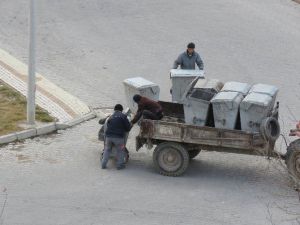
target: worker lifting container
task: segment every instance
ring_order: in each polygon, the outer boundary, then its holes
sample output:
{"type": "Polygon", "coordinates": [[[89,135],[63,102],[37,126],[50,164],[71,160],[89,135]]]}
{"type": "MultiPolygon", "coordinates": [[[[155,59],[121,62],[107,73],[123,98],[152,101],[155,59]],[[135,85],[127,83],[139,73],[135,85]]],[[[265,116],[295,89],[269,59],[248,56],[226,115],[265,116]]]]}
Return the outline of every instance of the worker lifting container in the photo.
{"type": "Polygon", "coordinates": [[[243,96],[241,93],[237,92],[231,92],[227,91],[229,92],[221,92],[216,95],[211,101],[213,107],[214,123],[216,128],[231,129],[235,129],[237,122],[240,102],[243,100],[243,96]]]}
{"type": "Polygon", "coordinates": [[[158,85],[141,77],[135,77],[133,78],[129,78],[123,81],[123,82],[125,89],[125,93],[127,104],[130,110],[133,112],[137,111],[137,105],[133,100],[133,96],[136,94],[140,94],[138,95],[144,96],[153,100],[158,101],[159,99],[160,89],[158,85]]]}

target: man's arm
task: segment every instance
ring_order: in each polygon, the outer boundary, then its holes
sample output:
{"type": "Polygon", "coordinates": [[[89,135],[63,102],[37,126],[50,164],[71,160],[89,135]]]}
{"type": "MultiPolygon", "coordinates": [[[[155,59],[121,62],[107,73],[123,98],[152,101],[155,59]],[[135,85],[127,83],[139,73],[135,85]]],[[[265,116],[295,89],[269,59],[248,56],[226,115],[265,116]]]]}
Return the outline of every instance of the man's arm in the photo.
{"type": "Polygon", "coordinates": [[[123,120],[125,131],[129,132],[131,129],[131,125],[126,115],[124,115],[124,119],[123,120]]]}
{"type": "Polygon", "coordinates": [[[204,68],[204,64],[199,54],[197,54],[196,63],[200,70],[203,70],[204,68]]]}
{"type": "Polygon", "coordinates": [[[173,65],[173,69],[177,69],[180,64],[181,66],[182,62],[182,58],[180,54],[176,60],[175,60],[173,65]]]}
{"type": "Polygon", "coordinates": [[[134,124],[140,119],[142,115],[142,111],[140,111],[138,110],[135,116],[131,121],[132,124],[134,124]]]}

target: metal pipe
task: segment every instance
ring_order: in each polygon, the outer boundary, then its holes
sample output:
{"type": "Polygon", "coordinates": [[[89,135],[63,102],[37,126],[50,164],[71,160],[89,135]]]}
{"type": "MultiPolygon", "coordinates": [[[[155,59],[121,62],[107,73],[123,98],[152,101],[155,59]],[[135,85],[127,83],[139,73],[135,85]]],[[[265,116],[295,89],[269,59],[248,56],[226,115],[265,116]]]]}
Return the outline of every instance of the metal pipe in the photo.
{"type": "Polygon", "coordinates": [[[29,125],[34,125],[35,123],[35,93],[36,89],[35,78],[35,0],[30,0],[30,8],[29,31],[30,35],[29,40],[29,52],[28,73],[28,80],[27,99],[27,121],[29,125]]]}

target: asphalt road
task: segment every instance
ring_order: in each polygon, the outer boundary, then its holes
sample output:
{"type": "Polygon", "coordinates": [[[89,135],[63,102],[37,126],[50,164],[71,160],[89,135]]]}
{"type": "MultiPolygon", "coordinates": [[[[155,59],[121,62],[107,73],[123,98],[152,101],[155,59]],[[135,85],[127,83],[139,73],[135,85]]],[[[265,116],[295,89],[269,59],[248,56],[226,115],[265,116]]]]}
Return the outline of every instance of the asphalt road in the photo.
{"type": "MultiPolygon", "coordinates": [[[[170,99],[169,92],[170,82],[168,72],[174,60],[180,52],[184,51],[187,42],[194,41],[204,61],[207,77],[254,83],[269,83],[280,87],[279,99],[281,103],[281,125],[285,134],[299,117],[300,103],[300,63],[300,4],[287,0],[242,0],[157,1],[117,0],[113,1],[79,0],[60,1],[56,0],[40,0],[37,5],[38,17],[37,69],[50,80],[94,107],[112,106],[117,102],[124,102],[122,80],[129,77],[142,76],[160,85],[162,99],[170,99]]],[[[99,155],[102,145],[96,141],[98,126],[96,119],[59,134],[33,139],[22,143],[9,145],[0,149],[0,224],[24,225],[35,224],[188,224],[299,224],[300,218],[299,196],[294,190],[283,165],[275,160],[269,161],[262,157],[203,152],[193,161],[185,176],[177,178],[163,177],[154,172],[151,160],[151,151],[144,149],[137,154],[134,150],[134,132],[129,143],[131,160],[126,171],[116,171],[112,166],[104,171],[99,168],[99,155]]],[[[21,60],[27,62],[28,30],[28,0],[0,0],[0,46],[21,60]]],[[[280,151],[286,151],[280,139],[277,145],[280,151]]]]}

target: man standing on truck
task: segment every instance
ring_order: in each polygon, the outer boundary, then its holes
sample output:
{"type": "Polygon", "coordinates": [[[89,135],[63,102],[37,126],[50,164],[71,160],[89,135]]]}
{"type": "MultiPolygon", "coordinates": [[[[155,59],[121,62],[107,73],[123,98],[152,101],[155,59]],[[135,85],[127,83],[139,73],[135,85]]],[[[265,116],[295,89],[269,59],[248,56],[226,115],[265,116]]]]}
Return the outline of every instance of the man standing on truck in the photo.
{"type": "Polygon", "coordinates": [[[181,69],[191,70],[195,70],[195,65],[196,63],[200,70],[202,70],[204,69],[204,65],[202,60],[199,54],[194,50],[195,48],[195,44],[192,42],[187,45],[187,50],[179,55],[177,59],[175,61],[173,67],[173,69],[177,69],[179,65],[181,69]]]}
{"type": "Polygon", "coordinates": [[[132,119],[131,124],[134,124],[143,116],[144,119],[158,120],[162,119],[163,115],[163,111],[161,106],[159,103],[148,98],[140,95],[134,95],[133,97],[134,103],[135,101],[138,105],[138,109],[134,118],[132,119]]]}
{"type": "Polygon", "coordinates": [[[107,128],[105,134],[105,144],[103,157],[102,162],[102,169],[106,169],[107,163],[109,159],[112,149],[113,145],[116,148],[117,152],[117,169],[119,170],[125,168],[125,164],[124,160],[125,156],[125,138],[126,132],[130,132],[131,126],[129,120],[128,120],[126,115],[122,113],[123,109],[123,106],[119,104],[116,104],[114,108],[114,112],[109,118],[107,122],[107,128]]]}

